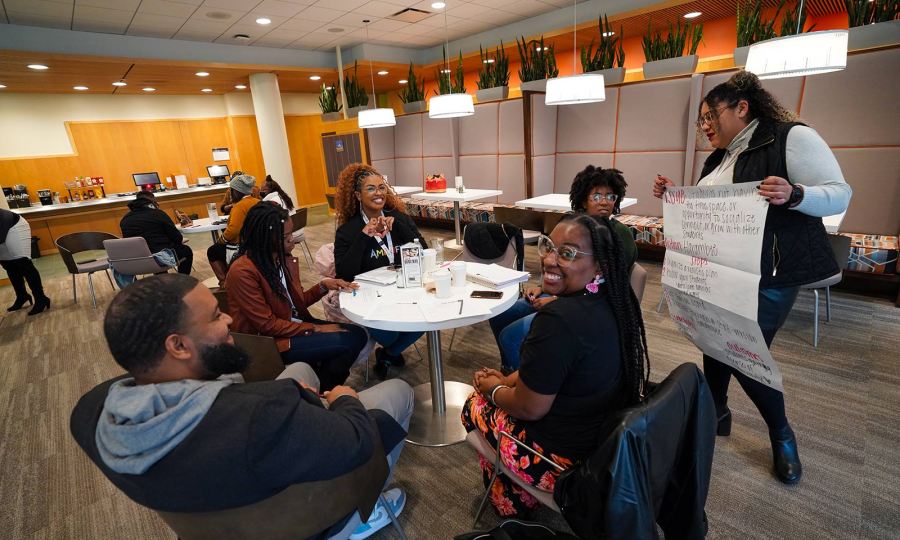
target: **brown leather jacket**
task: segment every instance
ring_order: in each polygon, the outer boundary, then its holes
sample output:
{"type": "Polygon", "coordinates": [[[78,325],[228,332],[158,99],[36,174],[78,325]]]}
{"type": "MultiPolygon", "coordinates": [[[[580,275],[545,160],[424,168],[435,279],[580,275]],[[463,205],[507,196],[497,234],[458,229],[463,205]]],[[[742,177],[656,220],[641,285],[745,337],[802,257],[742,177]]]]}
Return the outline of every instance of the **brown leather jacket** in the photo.
{"type": "Polygon", "coordinates": [[[255,265],[248,257],[242,256],[234,260],[229,268],[225,283],[228,301],[229,313],[233,320],[231,330],[242,333],[255,334],[274,337],[280,353],[289,350],[291,337],[313,330],[314,326],[310,321],[314,319],[306,307],[317,302],[325,295],[318,284],[307,290],[303,291],[299,278],[299,266],[297,258],[289,257],[286,261],[286,279],[290,295],[303,323],[296,323],[291,320],[291,306],[287,299],[275,292],[255,265]]]}

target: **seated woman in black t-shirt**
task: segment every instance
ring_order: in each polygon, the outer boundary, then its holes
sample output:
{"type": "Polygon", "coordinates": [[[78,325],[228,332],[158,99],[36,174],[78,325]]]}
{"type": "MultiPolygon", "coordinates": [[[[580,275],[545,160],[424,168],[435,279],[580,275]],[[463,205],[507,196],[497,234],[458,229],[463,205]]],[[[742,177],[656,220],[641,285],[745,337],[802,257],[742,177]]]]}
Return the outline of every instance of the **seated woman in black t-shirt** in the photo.
{"type": "MultiPolygon", "coordinates": [[[[369,165],[357,163],[348,166],[341,172],[336,189],[336,208],[338,228],[335,235],[334,254],[336,277],[351,282],[359,274],[372,270],[394,264],[394,249],[417,238],[423,247],[428,247],[411,218],[407,215],[402,201],[392,190],[381,173],[369,165]]],[[[391,366],[401,367],[405,364],[402,352],[421,337],[422,332],[400,332],[368,328],[369,334],[382,346],[376,350],[375,374],[381,379],[385,379],[391,366]]]]}
{"type": "MultiPolygon", "coordinates": [[[[534,448],[562,467],[567,468],[588,456],[598,445],[603,425],[613,412],[640,401],[649,374],[649,361],[640,306],[630,286],[625,256],[619,238],[611,232],[608,219],[570,213],[564,217],[548,237],[541,236],[538,246],[543,271],[542,290],[559,298],[538,311],[522,347],[520,369],[507,376],[496,370],[485,368],[475,373],[473,383],[476,389],[463,406],[462,421],[468,431],[478,430],[494,448],[501,429],[534,448]]],[[[552,492],[559,471],[506,439],[500,449],[504,464],[534,486],[552,492]]],[[[538,501],[501,475],[491,492],[491,501],[500,516],[513,516],[535,506],[538,501]]],[[[480,460],[486,485],[492,474],[492,463],[480,460]]]]}

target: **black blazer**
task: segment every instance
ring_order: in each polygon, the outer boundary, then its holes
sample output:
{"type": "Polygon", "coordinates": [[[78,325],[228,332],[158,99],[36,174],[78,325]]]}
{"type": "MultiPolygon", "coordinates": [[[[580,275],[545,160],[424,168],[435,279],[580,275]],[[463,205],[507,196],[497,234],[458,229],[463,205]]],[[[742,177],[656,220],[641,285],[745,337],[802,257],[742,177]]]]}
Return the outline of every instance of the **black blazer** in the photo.
{"type": "MultiPolygon", "coordinates": [[[[382,252],[382,248],[376,240],[363,233],[364,222],[361,214],[357,214],[340,226],[336,232],[334,247],[334,254],[336,277],[349,281],[353,280],[359,274],[389,265],[390,261],[382,252]]],[[[427,247],[425,240],[420,233],[412,219],[406,214],[395,210],[386,210],[383,215],[394,218],[391,234],[393,246],[397,247],[418,238],[423,247],[427,247]]]]}
{"type": "Polygon", "coordinates": [[[172,220],[166,213],[158,209],[146,206],[139,206],[134,208],[121,219],[120,226],[124,238],[137,237],[144,237],[152,254],[167,248],[174,248],[183,243],[182,233],[177,229],[172,220]]]}

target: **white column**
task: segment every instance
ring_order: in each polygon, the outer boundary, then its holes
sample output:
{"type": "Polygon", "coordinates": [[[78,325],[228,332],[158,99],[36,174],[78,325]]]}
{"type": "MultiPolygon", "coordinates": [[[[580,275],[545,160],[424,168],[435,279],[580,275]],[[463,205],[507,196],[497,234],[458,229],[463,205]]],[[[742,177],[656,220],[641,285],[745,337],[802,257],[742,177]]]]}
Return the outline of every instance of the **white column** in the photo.
{"type": "MultiPolygon", "coordinates": [[[[266,173],[272,176],[286,192],[290,195],[296,206],[300,205],[295,186],[280,91],[276,75],[271,73],[258,73],[250,75],[250,88],[266,173]]],[[[264,177],[257,180],[263,181],[264,177]]]]}

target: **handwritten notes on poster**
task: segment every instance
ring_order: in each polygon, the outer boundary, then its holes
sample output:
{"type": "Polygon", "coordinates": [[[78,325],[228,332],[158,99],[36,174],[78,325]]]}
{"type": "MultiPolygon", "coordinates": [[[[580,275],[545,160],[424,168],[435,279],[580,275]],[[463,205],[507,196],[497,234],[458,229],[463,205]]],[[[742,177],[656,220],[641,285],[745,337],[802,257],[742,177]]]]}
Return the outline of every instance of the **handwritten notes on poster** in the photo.
{"type": "Polygon", "coordinates": [[[757,322],[758,296],[760,273],[760,257],[768,203],[757,194],[757,182],[724,186],[668,188],[663,198],[666,245],[666,254],[662,274],[663,288],[671,316],[685,336],[706,354],[739,370],[746,375],[775,389],[782,390],[782,377],[767,347],[757,322]]]}

